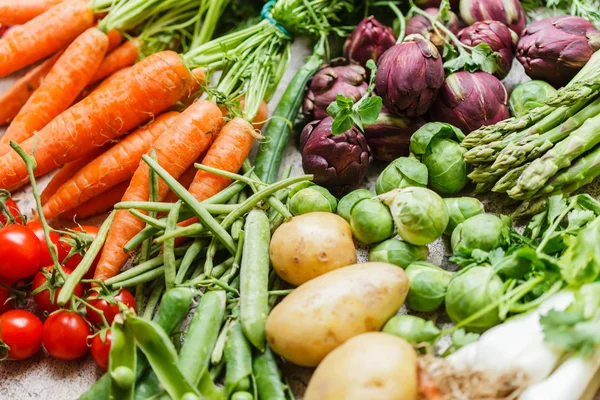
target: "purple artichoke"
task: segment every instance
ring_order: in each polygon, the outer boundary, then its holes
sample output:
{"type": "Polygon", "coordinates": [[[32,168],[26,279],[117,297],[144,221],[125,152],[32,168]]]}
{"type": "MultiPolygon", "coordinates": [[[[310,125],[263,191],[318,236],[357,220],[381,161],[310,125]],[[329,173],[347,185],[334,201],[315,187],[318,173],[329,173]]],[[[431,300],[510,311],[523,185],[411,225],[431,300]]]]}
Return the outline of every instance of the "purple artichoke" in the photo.
{"type": "MultiPolygon", "coordinates": [[[[445,42],[443,37],[439,36],[433,26],[427,18],[422,15],[417,14],[408,21],[406,27],[406,34],[420,34],[430,41],[440,50],[443,48],[445,42]]],[[[449,20],[445,25],[451,32],[456,34],[460,29],[460,23],[458,18],[454,12],[450,11],[448,13],[449,20]]],[[[437,16],[439,12],[439,8],[426,8],[424,11],[433,16],[437,16]]]]}
{"type": "Polygon", "coordinates": [[[546,81],[557,87],[563,86],[569,82],[586,63],[594,52],[600,48],[600,32],[586,19],[573,16],[560,16],[545,19],[535,22],[527,27],[517,46],[517,58],[524,68],[529,77],[546,81]]]}
{"type": "Polygon", "coordinates": [[[396,43],[397,38],[391,27],[383,25],[372,16],[369,16],[361,21],[348,38],[344,45],[344,56],[348,59],[357,63],[364,67],[369,59],[373,59],[376,63],[381,55],[381,54],[396,43]]]}
{"type": "Polygon", "coordinates": [[[481,43],[485,43],[489,45],[493,52],[498,54],[497,62],[498,68],[494,76],[503,79],[507,75],[511,68],[514,55],[519,38],[517,34],[501,22],[489,20],[489,21],[476,22],[472,25],[461,30],[457,36],[462,43],[468,46],[474,47],[481,43]]]}
{"type": "Polygon", "coordinates": [[[460,15],[467,25],[471,25],[478,21],[495,20],[503,23],[519,35],[523,32],[526,24],[526,16],[523,8],[519,0],[460,0],[460,15]]]}
{"type": "Polygon", "coordinates": [[[314,175],[314,182],[329,189],[333,194],[338,195],[345,193],[361,183],[366,175],[367,169],[372,159],[372,154],[364,135],[355,127],[339,135],[332,135],[331,129],[334,118],[328,117],[322,120],[310,122],[304,128],[300,137],[300,147],[302,155],[302,163],[305,173],[314,175]]]}
{"type": "Polygon", "coordinates": [[[376,122],[365,126],[365,135],[367,142],[373,153],[374,158],[388,162],[409,154],[410,139],[413,133],[427,122],[421,117],[408,118],[395,115],[391,113],[383,107],[376,122]]]}
{"type": "Polygon", "coordinates": [[[397,44],[386,51],[379,60],[376,81],[376,91],[383,99],[384,106],[390,111],[399,115],[411,117],[423,115],[429,108],[435,99],[436,95],[444,80],[444,72],[442,59],[436,47],[422,36],[417,34],[407,36],[404,42],[397,44]]]}
{"type": "Polygon", "coordinates": [[[316,73],[308,84],[303,106],[303,114],[308,118],[312,120],[319,120],[328,117],[327,108],[329,104],[335,101],[336,95],[342,94],[353,99],[354,102],[358,101],[364,94],[368,86],[366,82],[366,70],[362,66],[353,63],[347,64],[345,59],[339,58],[331,61],[331,64],[325,65],[316,73]]]}
{"type": "Polygon", "coordinates": [[[485,125],[494,124],[509,117],[508,98],[507,92],[501,82],[493,75],[483,72],[474,72],[462,71],[449,75],[441,88],[437,98],[430,111],[432,118],[437,121],[446,122],[461,129],[466,134],[485,125]]]}

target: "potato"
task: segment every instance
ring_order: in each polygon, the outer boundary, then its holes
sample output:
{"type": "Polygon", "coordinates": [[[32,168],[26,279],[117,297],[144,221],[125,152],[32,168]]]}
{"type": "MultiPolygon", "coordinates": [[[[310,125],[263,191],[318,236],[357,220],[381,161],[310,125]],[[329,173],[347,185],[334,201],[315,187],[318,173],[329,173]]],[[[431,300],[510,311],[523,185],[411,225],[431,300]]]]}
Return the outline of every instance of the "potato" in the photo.
{"type": "Polygon", "coordinates": [[[411,345],[401,338],[389,334],[378,332],[372,332],[359,335],[351,339],[333,351],[321,362],[311,378],[304,396],[304,400],[354,400],[381,400],[416,400],[418,396],[417,363],[417,354],[411,345]]]}
{"type": "Polygon", "coordinates": [[[335,214],[323,212],[315,212],[297,216],[280,226],[273,235],[270,246],[270,256],[273,267],[280,278],[293,285],[297,286],[332,270],[356,263],[356,251],[349,224],[342,218],[335,214]]]}
{"type": "Polygon", "coordinates": [[[327,354],[350,338],[365,332],[380,330],[386,321],[396,313],[405,300],[410,285],[402,268],[386,263],[363,263],[345,267],[329,272],[306,283],[296,289],[273,309],[267,320],[266,329],[267,340],[273,350],[291,362],[303,366],[316,366],[327,354]]]}

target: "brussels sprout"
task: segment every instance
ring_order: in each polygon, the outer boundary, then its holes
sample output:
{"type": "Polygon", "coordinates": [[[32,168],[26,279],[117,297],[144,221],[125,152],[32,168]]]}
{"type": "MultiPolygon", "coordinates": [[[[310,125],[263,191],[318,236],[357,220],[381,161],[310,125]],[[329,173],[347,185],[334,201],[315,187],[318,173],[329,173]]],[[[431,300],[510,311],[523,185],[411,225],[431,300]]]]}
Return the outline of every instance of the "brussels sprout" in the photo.
{"type": "Polygon", "coordinates": [[[419,261],[426,260],[429,254],[428,246],[415,246],[406,242],[396,239],[390,239],[373,246],[369,253],[369,261],[374,262],[385,262],[393,264],[403,268],[407,267],[415,261],[419,261]]]}
{"type": "Polygon", "coordinates": [[[394,232],[394,225],[392,215],[387,207],[377,199],[363,199],[354,205],[351,212],[350,226],[354,237],[362,244],[368,245],[380,242],[391,237],[394,232]]]}
{"type": "Polygon", "coordinates": [[[349,193],[340,199],[338,203],[337,210],[337,214],[343,218],[349,223],[351,218],[351,211],[355,204],[364,199],[376,197],[369,190],[363,189],[358,189],[349,193]]]}
{"type": "Polygon", "coordinates": [[[463,157],[464,149],[457,143],[449,139],[443,138],[433,138],[422,158],[422,162],[428,168],[428,186],[435,191],[442,194],[454,194],[459,192],[463,189],[467,182],[467,165],[463,157]]]}
{"type": "Polygon", "coordinates": [[[405,241],[415,245],[426,245],[438,239],[443,233],[448,225],[449,217],[447,208],[442,198],[437,194],[429,189],[418,187],[409,187],[411,188],[399,189],[381,195],[380,199],[389,206],[397,228],[399,236],[405,241]]]}
{"type": "Polygon", "coordinates": [[[431,141],[435,138],[446,138],[454,140],[461,143],[465,136],[462,131],[454,126],[447,123],[437,122],[428,122],[420,128],[411,136],[410,143],[410,152],[416,155],[420,156],[424,154],[431,141]]]}
{"type": "Polygon", "coordinates": [[[400,157],[389,164],[382,172],[379,176],[376,182],[376,193],[379,195],[390,191],[394,189],[399,189],[414,186],[426,186],[428,182],[428,172],[426,167],[415,158],[405,157],[400,157]]]}
{"type": "Polygon", "coordinates": [[[328,190],[322,187],[315,185],[310,182],[306,182],[296,186],[290,191],[288,203],[288,208],[293,215],[298,215],[313,212],[336,212],[337,200],[328,190]]]}
{"type": "Polygon", "coordinates": [[[510,111],[513,117],[520,117],[525,115],[534,109],[544,105],[556,93],[556,89],[547,82],[539,80],[527,81],[516,86],[510,96],[509,101],[509,105],[510,111]]]}
{"type": "Polygon", "coordinates": [[[420,261],[412,263],[405,271],[409,279],[410,287],[407,299],[407,306],[413,310],[423,312],[430,312],[436,310],[444,301],[447,288],[453,274],[430,263],[420,261]]]}
{"type": "Polygon", "coordinates": [[[449,212],[450,219],[446,230],[444,233],[447,235],[451,235],[456,226],[467,219],[476,215],[484,213],[484,206],[478,199],[470,197],[460,197],[458,198],[450,198],[444,199],[446,205],[449,212]]]}
{"type": "Polygon", "coordinates": [[[421,318],[409,315],[397,315],[388,320],[383,328],[383,332],[398,336],[413,344],[432,342],[439,336],[440,330],[434,325],[432,321],[427,321],[421,318]]]}
{"type": "Polygon", "coordinates": [[[490,251],[496,248],[504,246],[508,241],[510,230],[506,223],[499,218],[491,214],[479,214],[467,219],[456,227],[451,236],[451,246],[454,254],[470,255],[473,249],[479,249],[485,251],[490,251]]]}
{"type": "MultiPolygon", "coordinates": [[[[496,302],[503,296],[503,282],[495,273],[491,267],[476,266],[460,272],[453,276],[448,286],[446,294],[446,310],[448,315],[455,323],[459,323],[474,314],[496,302]]],[[[496,325],[501,322],[498,308],[496,307],[473,321],[468,322],[464,327],[472,331],[479,332],[483,331],[496,325]]]]}

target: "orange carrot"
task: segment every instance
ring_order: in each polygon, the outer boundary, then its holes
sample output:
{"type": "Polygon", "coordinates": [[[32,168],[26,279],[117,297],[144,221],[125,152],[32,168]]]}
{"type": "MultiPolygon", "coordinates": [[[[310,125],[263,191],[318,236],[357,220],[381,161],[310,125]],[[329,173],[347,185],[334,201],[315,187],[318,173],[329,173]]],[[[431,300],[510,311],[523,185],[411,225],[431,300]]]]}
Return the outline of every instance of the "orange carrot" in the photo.
{"type": "Polygon", "coordinates": [[[29,138],[37,131],[43,128],[58,115],[67,109],[87,85],[102,61],[108,45],[108,36],[96,28],[90,28],[71,43],[50,71],[38,89],[32,95],[12,122],[4,135],[0,140],[0,156],[11,151],[10,141],[20,143],[29,138]]]}
{"type": "Polygon", "coordinates": [[[111,210],[116,203],[120,202],[129,185],[129,181],[125,181],[115,186],[98,196],[93,198],[82,204],[72,209],[61,214],[60,217],[64,219],[68,219],[72,220],[74,218],[83,219],[111,210]]]}
{"type": "Polygon", "coordinates": [[[69,180],[80,170],[90,162],[110,148],[110,144],[107,144],[86,155],[64,165],[52,178],[41,194],[39,198],[44,205],[56,192],[63,184],[69,180]]]}
{"type": "MultiPolygon", "coordinates": [[[[171,124],[170,129],[156,140],[149,152],[155,150],[158,163],[177,180],[184,172],[210,144],[222,125],[222,113],[214,103],[203,100],[194,103],[179,115],[177,119],[171,124]]],[[[123,250],[123,246],[144,227],[144,223],[132,215],[126,210],[117,210],[101,254],[94,278],[103,281],[117,274],[127,260],[128,256],[123,250]]],[[[149,187],[148,182],[149,168],[147,164],[141,162],[133,177],[129,186],[122,200],[128,201],[149,200],[149,187]]],[[[169,189],[163,180],[159,180],[158,200],[162,202],[169,189]]]]}
{"type": "Polygon", "coordinates": [[[0,0],[0,24],[9,26],[18,25],[22,25],[45,12],[55,5],[63,1],[64,0],[0,0]]]}
{"type": "MultiPolygon", "coordinates": [[[[187,189],[191,185],[198,170],[193,164],[179,177],[178,181],[181,185],[187,189]]],[[[168,202],[172,203],[176,202],[179,198],[171,189],[165,197],[164,202],[168,202]]],[[[202,154],[195,162],[200,163],[204,157],[202,154]]]]}
{"type": "MultiPolygon", "coordinates": [[[[187,96],[197,88],[197,78],[192,75],[176,52],[164,51],[150,56],[131,67],[125,75],[91,94],[58,116],[37,134],[37,147],[35,153],[37,164],[36,175],[40,176],[59,166],[76,159],[83,154],[112,140],[145,122],[173,105],[180,99],[187,96]]],[[[12,151],[0,157],[0,187],[10,190],[20,186],[28,180],[25,165],[16,152],[12,151]]],[[[20,144],[24,150],[31,155],[35,138],[31,138],[20,144]]]]}
{"type": "Polygon", "coordinates": [[[56,192],[44,205],[43,211],[46,218],[50,219],[66,211],[76,207],[99,195],[124,181],[129,181],[138,167],[140,160],[159,136],[164,133],[179,114],[175,112],[167,112],[145,126],[138,129],[104,153],[92,160],[58,188],[56,192]]]}
{"type": "Polygon", "coordinates": [[[114,29],[106,33],[109,41],[106,53],[107,55],[115,49],[120,45],[123,39],[123,37],[119,31],[115,29],[114,29]]]}
{"type": "Polygon", "coordinates": [[[88,2],[84,0],[75,0],[60,3],[28,22],[12,29],[0,40],[0,78],[8,75],[50,55],[65,47],[78,36],[94,24],[94,14],[88,2]]]}
{"type": "Polygon", "coordinates": [[[57,53],[34,68],[18,80],[6,91],[0,95],[0,126],[15,118],[32,94],[39,86],[54,64],[62,54],[63,50],[57,53]]]}
{"type": "Polygon", "coordinates": [[[134,64],[138,57],[139,41],[134,39],[128,41],[107,55],[102,62],[102,63],[92,78],[90,83],[94,83],[99,81],[121,69],[134,64]]]}

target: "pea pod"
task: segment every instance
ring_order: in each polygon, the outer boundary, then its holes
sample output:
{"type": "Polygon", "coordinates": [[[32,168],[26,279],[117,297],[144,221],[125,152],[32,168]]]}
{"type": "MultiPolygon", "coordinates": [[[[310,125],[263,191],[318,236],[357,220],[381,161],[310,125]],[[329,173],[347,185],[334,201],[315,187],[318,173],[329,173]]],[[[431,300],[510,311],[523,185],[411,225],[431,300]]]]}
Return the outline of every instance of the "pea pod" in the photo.
{"type": "Polygon", "coordinates": [[[244,232],[244,243],[240,274],[240,318],[243,331],[250,342],[262,352],[265,347],[265,324],[268,312],[269,255],[270,227],[268,217],[262,209],[252,209],[247,216],[244,232]]]}
{"type": "Polygon", "coordinates": [[[110,393],[109,398],[119,400],[133,399],[136,369],[136,347],[133,332],[129,325],[114,321],[111,328],[112,343],[110,348],[108,373],[111,378],[110,393]]]}
{"type": "Polygon", "coordinates": [[[278,400],[282,400],[286,399],[283,385],[279,373],[279,369],[273,353],[268,346],[263,353],[256,356],[253,361],[253,370],[256,381],[259,399],[278,400]]]}
{"type": "Polygon", "coordinates": [[[240,323],[236,321],[231,327],[228,334],[224,352],[226,364],[225,386],[227,394],[231,393],[235,390],[246,390],[246,382],[252,373],[252,357],[251,346],[244,335],[240,323]]]}

